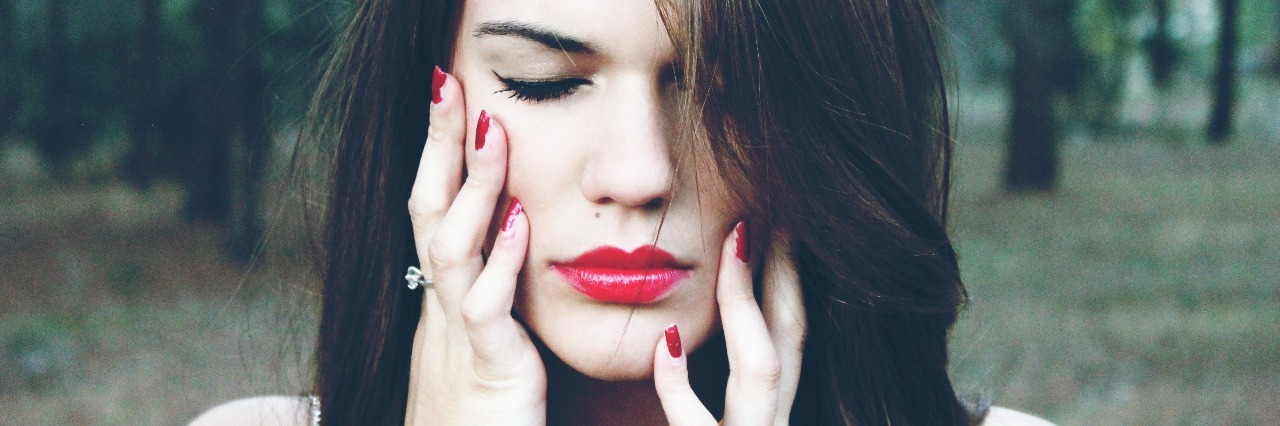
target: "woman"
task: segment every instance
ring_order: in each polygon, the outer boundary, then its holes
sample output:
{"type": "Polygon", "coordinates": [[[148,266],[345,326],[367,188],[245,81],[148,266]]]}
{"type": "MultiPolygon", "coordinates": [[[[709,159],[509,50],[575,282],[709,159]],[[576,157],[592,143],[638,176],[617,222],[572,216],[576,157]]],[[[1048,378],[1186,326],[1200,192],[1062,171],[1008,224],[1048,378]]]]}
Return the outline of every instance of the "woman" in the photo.
{"type": "Polygon", "coordinates": [[[945,225],[950,147],[946,102],[925,0],[793,0],[662,2],[648,0],[430,1],[360,1],[315,102],[320,125],[311,143],[335,142],[314,398],[269,397],[238,401],[212,410],[196,422],[307,424],[316,410],[326,424],[716,424],[979,424],[1033,422],[1035,418],[1006,410],[967,406],[956,396],[947,373],[947,335],[965,295],[945,225]],[[411,288],[396,284],[409,265],[411,288]]]}

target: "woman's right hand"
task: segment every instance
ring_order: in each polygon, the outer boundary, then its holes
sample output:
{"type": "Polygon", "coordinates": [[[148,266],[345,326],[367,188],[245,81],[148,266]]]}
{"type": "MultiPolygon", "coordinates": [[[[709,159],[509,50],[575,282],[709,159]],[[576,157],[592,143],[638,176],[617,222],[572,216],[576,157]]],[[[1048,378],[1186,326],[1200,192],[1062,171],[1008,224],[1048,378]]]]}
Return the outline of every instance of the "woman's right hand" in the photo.
{"type": "Polygon", "coordinates": [[[473,143],[467,143],[465,105],[459,81],[436,69],[433,80],[434,96],[427,139],[409,202],[416,249],[424,275],[435,283],[425,289],[422,314],[414,338],[406,420],[408,425],[546,424],[546,371],[527,331],[511,315],[517,280],[528,247],[529,223],[515,198],[506,208],[487,260],[481,254],[505,185],[507,165],[507,141],[501,125],[482,111],[473,143]]]}

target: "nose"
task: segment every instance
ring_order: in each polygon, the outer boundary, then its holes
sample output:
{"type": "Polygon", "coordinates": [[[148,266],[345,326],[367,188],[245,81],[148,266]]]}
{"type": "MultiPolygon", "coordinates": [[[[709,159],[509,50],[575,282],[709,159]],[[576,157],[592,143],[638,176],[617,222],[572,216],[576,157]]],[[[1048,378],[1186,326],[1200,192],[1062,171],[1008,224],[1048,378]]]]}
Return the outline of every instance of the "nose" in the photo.
{"type": "Polygon", "coordinates": [[[670,200],[674,178],[670,144],[668,142],[666,118],[660,88],[650,84],[634,84],[627,96],[614,96],[601,131],[596,134],[604,136],[594,144],[593,153],[584,170],[580,184],[583,195],[594,203],[602,205],[616,204],[632,208],[654,210],[662,207],[670,200]]]}

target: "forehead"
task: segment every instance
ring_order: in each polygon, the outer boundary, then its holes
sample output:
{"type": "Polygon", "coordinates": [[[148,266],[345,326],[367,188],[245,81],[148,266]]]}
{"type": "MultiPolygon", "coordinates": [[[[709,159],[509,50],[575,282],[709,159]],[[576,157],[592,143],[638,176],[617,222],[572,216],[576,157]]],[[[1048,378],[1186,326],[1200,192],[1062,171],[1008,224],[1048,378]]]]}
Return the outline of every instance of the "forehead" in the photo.
{"type": "MultiPolygon", "coordinates": [[[[598,48],[600,54],[608,56],[628,56],[643,52],[647,53],[670,52],[672,48],[670,39],[658,11],[654,0],[466,0],[461,24],[459,38],[476,38],[476,28],[490,22],[513,22],[531,25],[579,40],[585,41],[598,48]]],[[[467,40],[460,40],[460,45],[468,44],[467,40]]]]}

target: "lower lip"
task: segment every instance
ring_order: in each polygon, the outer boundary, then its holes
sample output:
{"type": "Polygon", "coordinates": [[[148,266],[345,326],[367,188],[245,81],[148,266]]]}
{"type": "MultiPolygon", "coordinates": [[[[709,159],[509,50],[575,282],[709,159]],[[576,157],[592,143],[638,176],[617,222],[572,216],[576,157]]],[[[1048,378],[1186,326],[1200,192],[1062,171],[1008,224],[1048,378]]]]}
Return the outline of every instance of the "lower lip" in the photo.
{"type": "Polygon", "coordinates": [[[582,294],[600,302],[627,304],[646,304],[656,302],[674,290],[681,281],[689,276],[689,271],[681,269],[667,269],[663,268],[644,270],[631,270],[596,268],[583,268],[560,265],[554,268],[567,278],[573,288],[582,294]]]}

